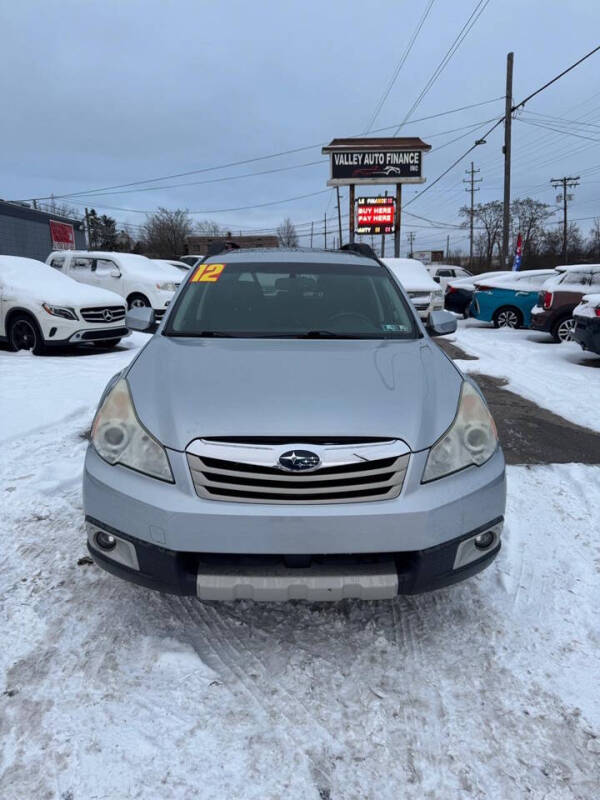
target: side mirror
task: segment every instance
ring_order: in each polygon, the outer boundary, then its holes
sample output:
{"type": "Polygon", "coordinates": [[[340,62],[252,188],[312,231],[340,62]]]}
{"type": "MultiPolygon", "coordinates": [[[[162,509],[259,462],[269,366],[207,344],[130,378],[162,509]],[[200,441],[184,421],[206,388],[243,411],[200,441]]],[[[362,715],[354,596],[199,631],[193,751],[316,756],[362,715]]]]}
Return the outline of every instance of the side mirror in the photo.
{"type": "Polygon", "coordinates": [[[154,327],[156,323],[154,311],[151,307],[134,307],[129,310],[126,315],[125,324],[129,329],[143,332],[147,332],[154,327]]]}
{"type": "Polygon", "coordinates": [[[433,275],[433,280],[437,283],[439,284],[440,282],[440,277],[439,275],[435,275],[434,277],[433,275]]]}
{"type": "Polygon", "coordinates": [[[119,269],[117,267],[113,267],[110,271],[110,276],[115,278],[119,278],[121,277],[121,273],[119,269]]]}
{"type": "Polygon", "coordinates": [[[439,310],[437,311],[432,311],[429,316],[426,327],[429,335],[433,337],[437,336],[446,335],[453,333],[457,330],[457,321],[455,316],[447,311],[439,310]]]}

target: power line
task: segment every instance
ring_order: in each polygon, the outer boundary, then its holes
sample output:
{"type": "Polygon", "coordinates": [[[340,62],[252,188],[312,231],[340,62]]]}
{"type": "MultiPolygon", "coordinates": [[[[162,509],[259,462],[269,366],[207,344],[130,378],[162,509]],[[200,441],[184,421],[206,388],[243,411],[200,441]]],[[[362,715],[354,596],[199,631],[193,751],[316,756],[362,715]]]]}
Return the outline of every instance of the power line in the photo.
{"type": "MultiPolygon", "coordinates": [[[[434,186],[469,154],[478,146],[485,143],[488,136],[505,121],[505,115],[492,125],[480,139],[476,140],[474,144],[469,148],[429,185],[410,200],[405,205],[409,205],[421,197],[434,186]]],[[[553,84],[558,80],[599,50],[600,46],[598,46],[565,70],[564,70],[537,90],[533,92],[522,101],[511,107],[511,113],[522,107],[531,99],[553,84]]]]}
{"type": "Polygon", "coordinates": [[[396,129],[393,135],[396,136],[400,130],[410,118],[437,80],[462,43],[485,10],[491,0],[478,0],[477,4],[466,21],[443,58],[437,66],[430,78],[400,124],[396,129]]]}
{"type": "Polygon", "coordinates": [[[365,131],[365,135],[369,133],[375,121],[387,99],[398,77],[401,70],[404,65],[425,22],[436,0],[429,0],[428,4],[425,9],[400,59],[388,84],[376,106],[369,123],[365,131]]]}
{"type": "MultiPolygon", "coordinates": [[[[15,202],[54,199],[63,199],[103,192],[113,189],[128,188],[134,186],[139,186],[149,183],[155,183],[187,176],[225,169],[279,157],[322,147],[326,142],[318,143],[282,151],[266,155],[244,159],[214,166],[157,177],[93,189],[56,195],[51,195],[26,198],[15,202]]],[[[470,109],[493,103],[503,99],[502,96],[466,105],[413,120],[414,123],[426,121],[470,109]]],[[[376,129],[372,133],[388,131],[396,127],[398,123],[376,129]]],[[[363,134],[356,134],[353,136],[360,136],[363,134]]]]}
{"type": "Polygon", "coordinates": [[[593,49],[558,75],[556,76],[541,87],[533,92],[517,105],[512,107],[511,111],[513,112],[525,106],[527,102],[550,86],[572,70],[587,59],[600,50],[600,45],[593,49]]]}

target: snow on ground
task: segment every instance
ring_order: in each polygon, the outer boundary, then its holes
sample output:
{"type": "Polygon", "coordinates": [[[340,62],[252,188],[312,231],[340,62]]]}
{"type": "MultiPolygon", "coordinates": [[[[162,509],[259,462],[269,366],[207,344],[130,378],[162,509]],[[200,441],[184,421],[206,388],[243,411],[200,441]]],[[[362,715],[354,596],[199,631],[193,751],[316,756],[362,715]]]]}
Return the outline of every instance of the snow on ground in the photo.
{"type": "Polygon", "coordinates": [[[0,350],[0,445],[35,429],[42,430],[61,421],[73,418],[84,411],[93,414],[101,393],[109,378],[127,365],[149,337],[145,334],[134,333],[124,339],[114,351],[99,353],[92,348],[82,349],[59,350],[53,355],[40,358],[25,351],[11,353],[6,349],[0,350]]]}
{"type": "Polygon", "coordinates": [[[579,425],[600,431],[600,408],[597,399],[600,395],[600,356],[583,350],[577,342],[556,344],[548,334],[525,330],[495,329],[491,326],[473,319],[460,321],[456,335],[448,338],[468,353],[479,357],[478,361],[457,361],[464,372],[478,372],[509,379],[507,388],[560,415],[579,425]]]}
{"type": "MultiPolygon", "coordinates": [[[[0,610],[3,635],[0,657],[0,791],[1,800],[124,798],[283,798],[307,800],[354,798],[541,800],[596,800],[600,783],[600,693],[596,690],[600,664],[600,541],[597,534],[600,499],[600,467],[573,465],[509,468],[509,501],[503,551],[490,569],[466,583],[430,594],[388,602],[290,603],[279,605],[206,603],[156,594],[113,578],[94,566],[77,564],[85,549],[79,479],[85,448],[83,437],[103,383],[136,352],[130,350],[77,357],[37,359],[0,352],[3,403],[9,390],[20,425],[0,463],[0,610]],[[35,404],[49,397],[57,412],[40,420],[35,404]]],[[[528,353],[528,340],[519,333],[514,341],[528,353]]]]}

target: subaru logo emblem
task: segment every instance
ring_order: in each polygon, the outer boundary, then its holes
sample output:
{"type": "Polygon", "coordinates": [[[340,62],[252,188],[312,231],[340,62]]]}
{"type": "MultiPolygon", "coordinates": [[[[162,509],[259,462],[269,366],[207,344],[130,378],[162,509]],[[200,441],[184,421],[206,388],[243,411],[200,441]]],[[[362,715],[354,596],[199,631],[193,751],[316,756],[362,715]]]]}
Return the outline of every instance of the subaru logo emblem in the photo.
{"type": "Polygon", "coordinates": [[[109,309],[105,309],[102,313],[103,319],[107,322],[108,322],[112,321],[113,317],[112,313],[109,309]]]}
{"type": "Polygon", "coordinates": [[[317,469],[321,463],[320,457],[313,452],[305,450],[293,450],[284,452],[279,458],[279,465],[283,470],[294,472],[305,471],[317,469]]]}

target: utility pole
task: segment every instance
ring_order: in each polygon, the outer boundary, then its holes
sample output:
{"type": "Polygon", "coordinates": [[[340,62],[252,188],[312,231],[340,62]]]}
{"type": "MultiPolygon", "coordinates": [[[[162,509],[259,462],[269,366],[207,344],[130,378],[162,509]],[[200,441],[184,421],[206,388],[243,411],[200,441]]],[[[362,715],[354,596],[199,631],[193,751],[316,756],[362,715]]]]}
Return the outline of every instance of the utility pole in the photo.
{"type": "Polygon", "coordinates": [[[92,244],[91,231],[89,213],[87,206],[85,209],[85,216],[87,232],[88,247],[91,251],[93,248],[92,244]]]}
{"type": "Polygon", "coordinates": [[[313,230],[314,222],[311,221],[310,241],[310,247],[312,250],[313,246],[313,230]]]}
{"type": "Polygon", "coordinates": [[[340,195],[339,186],[336,186],[337,200],[338,222],[338,229],[340,246],[341,248],[342,236],[342,227],[341,214],[340,199],[340,195]]]}
{"type": "Polygon", "coordinates": [[[465,170],[466,174],[471,176],[467,181],[463,179],[463,183],[470,184],[470,188],[465,189],[465,191],[470,191],[470,241],[469,262],[469,266],[473,266],[474,232],[474,195],[476,191],[479,191],[479,188],[475,188],[475,184],[482,182],[483,179],[475,179],[475,175],[481,171],[474,168],[474,162],[471,162],[470,170],[465,170]]]}
{"type": "Polygon", "coordinates": [[[413,258],[413,245],[416,234],[412,231],[407,233],[407,238],[409,242],[410,251],[409,254],[409,258],[413,258]]]}
{"type": "Polygon", "coordinates": [[[325,212],[324,217],[324,249],[327,250],[327,215],[325,212]]]}
{"type": "Polygon", "coordinates": [[[507,56],[505,116],[504,125],[505,137],[503,150],[504,156],[504,192],[503,215],[502,260],[502,266],[506,268],[508,261],[510,214],[510,206],[511,192],[510,188],[511,172],[511,131],[512,117],[513,95],[512,89],[513,83],[513,74],[514,52],[509,52],[507,56]]]}
{"type": "MultiPolygon", "coordinates": [[[[383,232],[381,235],[381,257],[382,259],[385,255],[385,235],[383,232]]],[[[385,190],[385,197],[389,196],[388,195],[388,190],[385,190]]]]}
{"type": "Polygon", "coordinates": [[[572,195],[568,195],[567,188],[573,188],[579,185],[580,176],[574,177],[565,177],[557,179],[551,179],[552,188],[561,188],[562,192],[563,208],[563,236],[562,263],[567,265],[568,247],[568,201],[572,199],[572,195]]]}
{"type": "Polygon", "coordinates": [[[399,182],[396,186],[396,206],[395,225],[394,248],[394,257],[399,259],[400,255],[401,221],[402,186],[399,182]]]}
{"type": "Polygon", "coordinates": [[[450,241],[450,237],[448,233],[447,237],[446,246],[446,261],[450,260],[449,259],[449,253],[450,241]]]}

